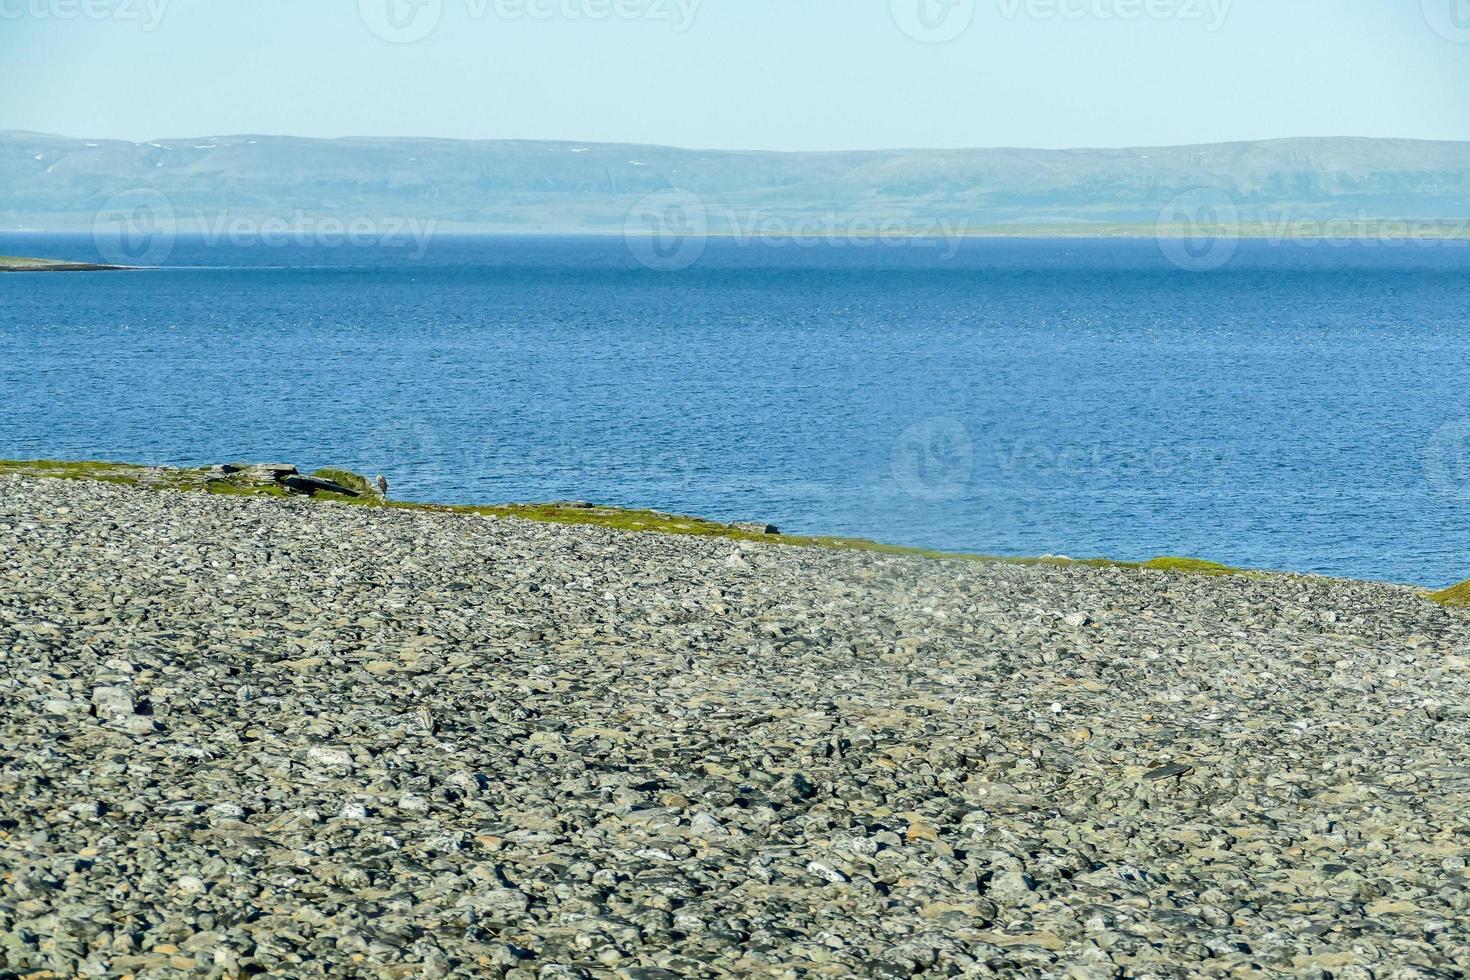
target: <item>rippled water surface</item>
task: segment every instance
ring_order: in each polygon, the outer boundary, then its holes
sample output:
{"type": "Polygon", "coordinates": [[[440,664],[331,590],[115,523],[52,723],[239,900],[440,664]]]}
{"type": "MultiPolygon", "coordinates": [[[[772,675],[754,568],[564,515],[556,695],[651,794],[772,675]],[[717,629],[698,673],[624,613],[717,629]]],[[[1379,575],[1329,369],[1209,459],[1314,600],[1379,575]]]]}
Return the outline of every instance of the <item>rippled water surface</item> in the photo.
{"type": "MultiPolygon", "coordinates": [[[[1151,241],[971,241],[957,252],[919,246],[711,242],[699,262],[682,272],[644,269],[619,239],[439,239],[421,257],[404,248],[224,246],[178,241],[165,268],[136,273],[0,275],[0,457],[105,458],[175,464],[271,459],[386,473],[400,497],[470,502],[580,498],[944,548],[1020,554],[1193,555],[1240,564],[1434,584],[1470,578],[1470,252],[1466,247],[1244,243],[1226,267],[1205,273],[1176,268],[1151,241]]],[[[0,234],[0,253],[96,259],[91,240],[0,234]]]]}

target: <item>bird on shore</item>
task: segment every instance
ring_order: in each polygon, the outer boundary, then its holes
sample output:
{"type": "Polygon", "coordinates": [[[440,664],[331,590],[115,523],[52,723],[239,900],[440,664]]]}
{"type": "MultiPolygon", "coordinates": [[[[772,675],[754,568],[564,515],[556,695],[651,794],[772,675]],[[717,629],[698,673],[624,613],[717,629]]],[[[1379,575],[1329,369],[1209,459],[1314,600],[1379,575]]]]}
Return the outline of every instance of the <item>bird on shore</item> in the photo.
{"type": "Polygon", "coordinates": [[[386,500],[388,496],[389,487],[388,482],[383,475],[376,476],[376,483],[380,496],[386,500]]]}

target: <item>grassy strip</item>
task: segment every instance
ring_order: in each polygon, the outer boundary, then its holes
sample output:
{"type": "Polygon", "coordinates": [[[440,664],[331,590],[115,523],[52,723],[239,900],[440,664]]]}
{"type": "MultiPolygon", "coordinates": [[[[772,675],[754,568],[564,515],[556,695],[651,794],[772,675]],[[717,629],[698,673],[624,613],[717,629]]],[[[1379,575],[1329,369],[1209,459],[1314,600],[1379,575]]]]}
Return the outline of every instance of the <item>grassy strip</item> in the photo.
{"type": "Polygon", "coordinates": [[[1255,574],[1266,574],[1257,572],[1252,572],[1209,561],[1198,559],[1165,556],[1152,559],[1143,563],[1139,567],[1150,570],[1165,571],[1199,575],[1216,576],[1255,574]]]}
{"type": "MultiPolygon", "coordinates": [[[[310,476],[330,481],[364,495],[372,495],[376,492],[367,478],[351,471],[339,468],[324,468],[312,472],[310,476]]],[[[381,502],[378,498],[374,497],[374,502],[381,502]]]]}
{"type": "Polygon", "coordinates": [[[1441,591],[1427,594],[1426,598],[1442,605],[1450,607],[1470,607],[1470,580],[1460,584],[1441,591]]]}
{"type": "MultiPolygon", "coordinates": [[[[891,555],[1034,566],[1074,566],[1128,568],[1176,574],[1220,576],[1232,575],[1261,576],[1269,573],[1239,569],[1198,559],[1162,557],[1145,562],[1124,562],[1101,558],[1079,559],[1056,557],[1025,558],[950,552],[885,544],[864,539],[827,536],[771,535],[703,519],[647,510],[561,504],[446,505],[384,500],[376,495],[366,478],[347,470],[329,467],[310,474],[360,492],[358,497],[322,492],[310,499],[351,505],[425,512],[521,519],[545,523],[594,526],[622,531],[687,535],[802,547],[858,551],[891,555]]],[[[36,461],[0,461],[0,473],[59,479],[88,480],[155,489],[201,492],[234,496],[285,497],[289,493],[278,485],[253,482],[243,478],[223,478],[210,469],[160,468],[105,462],[36,461]]]]}

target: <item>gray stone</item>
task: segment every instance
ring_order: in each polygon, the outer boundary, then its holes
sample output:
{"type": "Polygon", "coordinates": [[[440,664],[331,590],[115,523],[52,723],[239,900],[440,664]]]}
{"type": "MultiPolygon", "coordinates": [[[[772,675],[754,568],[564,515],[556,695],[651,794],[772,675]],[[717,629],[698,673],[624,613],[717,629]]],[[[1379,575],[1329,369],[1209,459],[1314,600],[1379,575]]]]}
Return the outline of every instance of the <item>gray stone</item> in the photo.
{"type": "Polygon", "coordinates": [[[762,522],[738,522],[730,526],[738,530],[750,533],[765,535],[779,535],[780,531],[779,527],[775,525],[762,522]]]}
{"type": "Polygon", "coordinates": [[[1470,957],[1470,900],[1456,815],[1470,811],[1464,704],[1470,704],[1470,612],[1432,606],[1412,588],[1294,576],[1204,577],[1109,567],[948,561],[435,513],[0,476],[0,924],[0,965],[17,975],[546,976],[1458,976],[1470,957]]]}
{"type": "Polygon", "coordinates": [[[310,496],[322,492],[328,492],[344,496],[355,497],[359,496],[358,491],[351,489],[333,481],[311,476],[288,475],[280,478],[276,481],[290,491],[310,496]]]}

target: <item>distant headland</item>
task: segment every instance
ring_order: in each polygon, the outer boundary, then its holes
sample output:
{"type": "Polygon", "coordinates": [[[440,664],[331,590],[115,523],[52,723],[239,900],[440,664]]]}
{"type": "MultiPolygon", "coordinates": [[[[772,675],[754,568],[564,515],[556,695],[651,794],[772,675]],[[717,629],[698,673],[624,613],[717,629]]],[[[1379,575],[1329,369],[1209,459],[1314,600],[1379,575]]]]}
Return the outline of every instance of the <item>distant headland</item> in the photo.
{"type": "Polygon", "coordinates": [[[129,267],[49,259],[8,256],[0,256],[0,272],[85,272],[108,271],[125,271],[129,267]]]}

